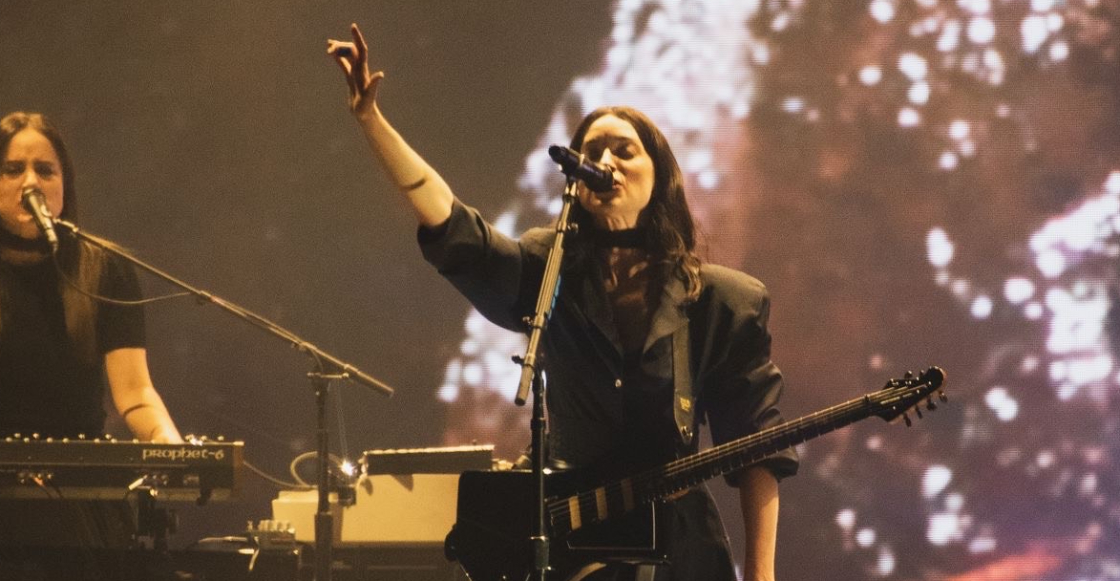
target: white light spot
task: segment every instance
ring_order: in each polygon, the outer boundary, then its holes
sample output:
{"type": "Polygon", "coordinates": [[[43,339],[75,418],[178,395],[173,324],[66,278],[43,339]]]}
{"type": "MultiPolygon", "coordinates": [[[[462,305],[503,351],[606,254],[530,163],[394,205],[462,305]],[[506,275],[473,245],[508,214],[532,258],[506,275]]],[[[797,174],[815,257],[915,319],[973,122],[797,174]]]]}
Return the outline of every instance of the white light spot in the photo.
{"type": "Polygon", "coordinates": [[[462,377],[465,384],[471,386],[477,386],[482,383],[483,375],[483,369],[480,364],[472,362],[463,367],[462,377]]]}
{"type": "Polygon", "coordinates": [[[856,537],[856,541],[859,546],[863,548],[867,548],[873,545],[876,538],[876,534],[874,530],[868,528],[864,528],[857,532],[856,537]]]}
{"type": "Polygon", "coordinates": [[[924,81],[920,81],[912,84],[908,92],[908,98],[910,102],[916,105],[924,105],[928,102],[930,95],[930,87],[928,83],[924,81]]]}
{"type": "Polygon", "coordinates": [[[444,403],[452,403],[458,400],[459,394],[459,386],[454,383],[444,383],[439,389],[437,393],[437,398],[444,403]]]}
{"type": "Polygon", "coordinates": [[[782,108],[786,113],[798,113],[802,111],[805,105],[804,100],[798,97],[789,97],[783,101],[782,108]]]}
{"type": "Polygon", "coordinates": [[[1086,385],[1105,380],[1112,370],[1113,366],[1113,362],[1110,356],[1102,354],[1095,357],[1085,357],[1071,361],[1069,367],[1069,378],[1071,382],[1080,385],[1086,385]]]}
{"type": "Polygon", "coordinates": [[[1043,306],[1039,303],[1033,301],[1024,306],[1023,312],[1025,317],[1030,320],[1035,321],[1041,319],[1044,313],[1043,306]]]}
{"type": "Polygon", "coordinates": [[[953,244],[943,229],[939,227],[935,227],[928,232],[926,241],[927,253],[928,259],[931,265],[940,268],[946,267],[953,259],[955,249],[953,244]]]}
{"type": "Polygon", "coordinates": [[[849,531],[853,529],[856,521],[856,516],[854,510],[850,509],[843,509],[836,514],[836,522],[840,528],[846,531],[849,531]]]}
{"type": "Polygon", "coordinates": [[[714,190],[719,184],[719,176],[718,172],[712,171],[705,171],[697,174],[697,181],[701,188],[708,190],[714,190]]]}
{"type": "Polygon", "coordinates": [[[775,17],[771,24],[771,29],[776,32],[780,32],[787,28],[790,22],[790,16],[788,12],[783,12],[775,17]]]}
{"type": "Polygon", "coordinates": [[[1120,195],[1120,171],[1112,171],[1109,175],[1105,183],[1104,188],[1106,192],[1112,195],[1120,195]]]}
{"type": "Polygon", "coordinates": [[[882,547],[876,565],[877,572],[882,577],[886,577],[892,574],[895,568],[896,562],[894,555],[887,547],[882,547]]]}
{"type": "Polygon", "coordinates": [[[1045,12],[1049,11],[1053,9],[1055,5],[1055,0],[1031,0],[1031,10],[1037,12],[1045,12]]]}
{"type": "Polygon", "coordinates": [[[989,390],[985,397],[985,403],[995,414],[998,419],[1004,422],[1010,422],[1016,418],[1019,410],[1019,405],[1017,401],[1010,396],[1006,388],[998,386],[989,390]]]}
{"type": "Polygon", "coordinates": [[[961,522],[957,515],[949,513],[937,513],[930,516],[926,536],[928,541],[935,546],[944,546],[953,541],[958,540],[962,537],[961,522]]]}
{"type": "Polygon", "coordinates": [[[759,65],[765,65],[769,63],[771,57],[769,47],[762,44],[758,44],[752,48],[752,58],[755,63],[759,65]]]}
{"type": "MultiPolygon", "coordinates": [[[[952,512],[957,513],[964,507],[964,499],[962,495],[958,493],[948,494],[945,500],[945,505],[946,509],[952,512]]],[[[962,517],[962,522],[965,517],[962,517]]]]}
{"type": "Polygon", "coordinates": [[[968,548],[969,552],[974,554],[989,553],[995,550],[996,546],[996,542],[994,538],[989,535],[984,535],[973,538],[970,542],[968,548]]]}
{"type": "Polygon", "coordinates": [[[1046,17],[1047,28],[1052,33],[1056,33],[1060,31],[1064,25],[1064,19],[1061,13],[1055,12],[1050,12],[1046,17]]]}
{"type": "Polygon", "coordinates": [[[1039,452],[1036,458],[1036,463],[1039,468],[1046,469],[1054,465],[1055,459],[1053,452],[1049,450],[1044,450],[1039,452]]]}
{"type": "Polygon", "coordinates": [[[980,320],[985,320],[990,316],[993,308],[993,304],[990,298],[985,295],[978,295],[973,301],[970,308],[970,312],[973,317],[980,320]]]}
{"type": "Polygon", "coordinates": [[[941,493],[948,485],[952,478],[952,470],[943,465],[934,465],[927,468],[923,476],[922,485],[922,494],[924,498],[931,499],[941,493]]]}
{"type": "Polygon", "coordinates": [[[993,40],[996,32],[995,26],[991,19],[986,17],[977,17],[972,19],[969,23],[967,31],[967,35],[970,41],[975,44],[988,44],[993,40]]]}
{"type": "Polygon", "coordinates": [[[976,15],[981,15],[989,13],[991,10],[991,5],[990,0],[960,0],[959,5],[964,9],[976,15]]]}
{"type": "Polygon", "coordinates": [[[873,86],[879,83],[882,78],[882,70],[877,66],[873,65],[869,65],[862,68],[859,72],[859,79],[861,83],[867,86],[873,86]]]}
{"type": "Polygon", "coordinates": [[[437,396],[440,400],[449,403],[457,401],[460,389],[458,382],[460,378],[462,364],[459,358],[450,360],[445,370],[444,382],[439,389],[437,396]]]}
{"type": "Polygon", "coordinates": [[[942,29],[942,33],[938,39],[937,46],[938,51],[947,53],[956,50],[959,44],[959,40],[962,27],[959,21],[955,20],[948,20],[944,25],[942,29]]]}
{"type": "Polygon", "coordinates": [[[1033,54],[1037,52],[1049,35],[1046,23],[1044,18],[1038,15],[1032,15],[1025,18],[1021,23],[1020,32],[1024,51],[1029,54],[1033,54]]]}
{"type": "Polygon", "coordinates": [[[914,127],[920,125],[921,121],[921,116],[914,108],[906,107],[899,110],[898,122],[901,127],[914,127]]]}
{"type": "Polygon", "coordinates": [[[950,171],[957,168],[959,159],[956,153],[948,151],[941,153],[938,164],[942,170],[950,171]]]}
{"type": "Polygon", "coordinates": [[[1049,51],[1049,55],[1052,60],[1058,62],[1066,60],[1069,55],[1069,46],[1063,41],[1059,41],[1052,44],[1049,51]]]}
{"type": "Polygon", "coordinates": [[[950,123],[949,130],[948,132],[951,139],[958,141],[962,140],[968,137],[971,130],[971,126],[969,122],[965,120],[958,119],[950,123]]]}
{"type": "Polygon", "coordinates": [[[1098,479],[1095,473],[1088,473],[1082,477],[1079,487],[1079,491],[1082,495],[1087,496],[1094,494],[1097,490],[1098,484],[1098,479]]]}
{"type": "Polygon", "coordinates": [[[917,82],[926,78],[928,71],[928,65],[926,59],[916,53],[910,52],[900,54],[898,65],[899,70],[912,81],[917,82]]]}
{"type": "Polygon", "coordinates": [[[496,229],[507,236],[513,237],[516,236],[514,229],[516,225],[517,214],[513,212],[504,212],[493,223],[496,229]]]}
{"type": "Polygon", "coordinates": [[[882,449],[883,443],[883,439],[880,435],[875,435],[869,437],[866,442],[866,446],[868,450],[875,451],[882,449]]]}
{"type": "Polygon", "coordinates": [[[1004,288],[1004,296],[1010,304],[1018,305],[1032,298],[1035,292],[1035,287],[1032,281],[1028,279],[1020,277],[1013,277],[1005,281],[1004,288]]]}
{"type": "Polygon", "coordinates": [[[873,0],[869,7],[870,15],[876,20],[881,23],[886,23],[893,19],[895,15],[895,7],[892,1],[886,0],[873,0]]]}

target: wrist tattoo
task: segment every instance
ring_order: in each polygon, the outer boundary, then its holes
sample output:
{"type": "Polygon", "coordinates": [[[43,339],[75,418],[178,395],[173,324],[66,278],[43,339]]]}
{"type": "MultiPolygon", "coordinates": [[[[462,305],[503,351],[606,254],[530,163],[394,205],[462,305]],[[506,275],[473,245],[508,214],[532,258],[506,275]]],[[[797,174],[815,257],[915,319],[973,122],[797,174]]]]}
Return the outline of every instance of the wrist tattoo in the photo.
{"type": "Polygon", "coordinates": [[[128,408],[120,413],[123,420],[130,414],[135,411],[145,408],[152,407],[150,403],[139,403],[128,408]]]}
{"type": "Polygon", "coordinates": [[[409,193],[421,187],[426,184],[427,180],[427,176],[426,174],[420,178],[420,179],[413,183],[401,186],[401,190],[405,193],[409,193]]]}

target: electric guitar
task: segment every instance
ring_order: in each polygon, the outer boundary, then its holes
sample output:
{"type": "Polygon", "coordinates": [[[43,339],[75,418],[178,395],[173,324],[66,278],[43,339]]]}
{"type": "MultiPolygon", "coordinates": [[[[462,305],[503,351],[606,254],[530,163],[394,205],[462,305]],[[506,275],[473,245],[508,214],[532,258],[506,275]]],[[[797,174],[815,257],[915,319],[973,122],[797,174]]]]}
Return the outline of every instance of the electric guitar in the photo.
{"type": "MultiPolygon", "coordinates": [[[[734,472],[792,446],[875,415],[889,422],[903,416],[908,427],[912,422],[906,413],[912,409],[921,417],[920,404],[925,400],[928,411],[936,409],[934,394],[943,402],[947,400],[941,388],[946,374],[939,367],[931,367],[916,377],[908,372],[903,378],[890,380],[881,390],[624,478],[604,480],[577,470],[547,473],[545,483],[546,518],[549,526],[548,579],[566,580],[589,564],[609,560],[664,561],[665,556],[657,525],[657,504],[709,479],[734,472]]],[[[456,522],[444,545],[449,559],[457,560],[472,581],[522,581],[534,571],[534,552],[530,541],[536,509],[532,473],[522,470],[464,472],[459,480],[456,522]]]]}

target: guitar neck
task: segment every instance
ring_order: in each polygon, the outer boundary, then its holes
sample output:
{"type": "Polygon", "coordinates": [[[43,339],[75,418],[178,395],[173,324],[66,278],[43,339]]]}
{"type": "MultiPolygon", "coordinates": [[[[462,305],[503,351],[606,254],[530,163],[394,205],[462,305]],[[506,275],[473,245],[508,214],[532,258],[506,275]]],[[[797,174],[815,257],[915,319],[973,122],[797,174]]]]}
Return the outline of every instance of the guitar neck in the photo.
{"type": "Polygon", "coordinates": [[[710,479],[737,471],[766,457],[869,417],[878,407],[872,403],[872,396],[867,395],[705,450],[701,452],[669,463],[663,466],[634,475],[630,479],[639,503],[660,500],[710,479]]]}

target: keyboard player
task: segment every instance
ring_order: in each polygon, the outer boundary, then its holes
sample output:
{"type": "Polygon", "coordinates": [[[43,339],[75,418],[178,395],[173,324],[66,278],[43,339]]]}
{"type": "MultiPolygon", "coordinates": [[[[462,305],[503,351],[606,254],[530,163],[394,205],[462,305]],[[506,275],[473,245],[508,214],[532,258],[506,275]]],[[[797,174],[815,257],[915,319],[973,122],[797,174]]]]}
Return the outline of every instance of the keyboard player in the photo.
{"type": "MultiPolygon", "coordinates": [[[[54,233],[37,222],[31,212],[38,203],[54,216],[74,221],[77,207],[74,170],[59,132],[43,115],[16,111],[0,119],[0,437],[17,433],[47,437],[96,437],[104,432],[106,380],[113,405],[135,437],[145,441],[176,443],[183,441],[150,377],[146,358],[143,311],[138,306],[94,300],[92,294],[130,302],[140,298],[140,287],[132,267],[91,246],[54,233]]],[[[133,529],[128,506],[121,503],[56,501],[0,501],[0,548],[46,543],[95,547],[126,545],[133,529]]],[[[0,574],[3,578],[4,553],[0,551],[0,574]]]]}

